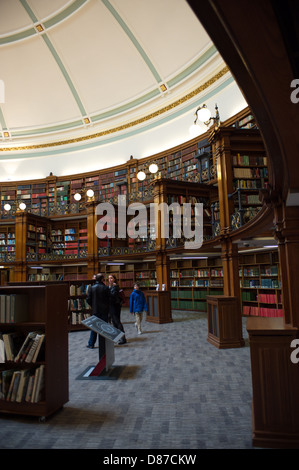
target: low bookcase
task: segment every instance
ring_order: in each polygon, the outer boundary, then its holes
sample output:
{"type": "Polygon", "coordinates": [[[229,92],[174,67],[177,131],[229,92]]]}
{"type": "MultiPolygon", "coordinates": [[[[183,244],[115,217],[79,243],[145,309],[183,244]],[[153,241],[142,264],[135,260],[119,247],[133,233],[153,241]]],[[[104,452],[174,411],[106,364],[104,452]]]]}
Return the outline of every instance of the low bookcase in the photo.
{"type": "Polygon", "coordinates": [[[208,342],[220,349],[243,347],[244,343],[242,332],[241,313],[239,312],[237,298],[223,295],[224,296],[207,296],[208,331],[208,342]]]}
{"type": "Polygon", "coordinates": [[[10,413],[37,416],[42,420],[60,409],[68,400],[69,389],[68,378],[68,327],[66,314],[68,291],[66,284],[56,284],[54,285],[22,286],[10,286],[0,287],[0,296],[20,296],[27,301],[20,306],[25,311],[15,312],[15,321],[10,322],[6,320],[0,323],[0,339],[12,332],[14,339],[12,350],[14,347],[14,356],[11,360],[5,352],[0,363],[1,383],[0,413],[10,413]],[[30,376],[34,375],[37,367],[43,371],[39,385],[39,393],[35,395],[35,401],[32,394],[26,397],[26,388],[23,393],[19,392],[19,399],[10,397],[4,392],[3,375],[8,372],[25,371],[30,376]],[[17,353],[21,348],[28,333],[37,331],[44,336],[44,346],[36,357],[34,362],[23,359],[20,363],[17,359],[17,353]]]}

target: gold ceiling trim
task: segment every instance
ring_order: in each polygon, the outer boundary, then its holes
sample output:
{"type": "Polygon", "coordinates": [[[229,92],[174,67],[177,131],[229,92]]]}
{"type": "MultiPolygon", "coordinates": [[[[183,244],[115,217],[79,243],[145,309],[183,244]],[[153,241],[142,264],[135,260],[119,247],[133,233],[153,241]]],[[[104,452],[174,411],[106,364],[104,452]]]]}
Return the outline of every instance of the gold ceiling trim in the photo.
{"type": "Polygon", "coordinates": [[[94,139],[130,128],[150,120],[178,106],[191,99],[209,87],[225,75],[229,70],[228,66],[225,66],[220,72],[216,74],[202,85],[183,97],[169,105],[166,106],[157,111],[138,119],[123,125],[100,132],[86,136],[50,143],[42,144],[37,144],[29,146],[11,147],[4,148],[0,148],[0,152],[9,151],[32,150],[36,149],[52,147],[76,143],[92,139],[94,139]]]}

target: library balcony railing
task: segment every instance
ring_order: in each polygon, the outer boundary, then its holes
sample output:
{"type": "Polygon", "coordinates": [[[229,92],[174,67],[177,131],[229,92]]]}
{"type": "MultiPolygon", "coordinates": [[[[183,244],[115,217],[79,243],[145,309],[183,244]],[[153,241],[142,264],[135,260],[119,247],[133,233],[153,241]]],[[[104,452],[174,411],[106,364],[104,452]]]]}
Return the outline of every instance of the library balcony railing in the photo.
{"type": "Polygon", "coordinates": [[[0,262],[3,263],[14,263],[15,259],[15,252],[13,251],[11,252],[0,252],[0,262]]]}
{"type": "MultiPolygon", "coordinates": [[[[42,206],[32,208],[27,206],[25,211],[30,214],[37,215],[43,217],[47,217],[63,215],[70,215],[81,214],[86,212],[86,207],[84,203],[80,201],[81,202],[66,203],[62,202],[52,206],[49,205],[44,207],[42,206]]],[[[11,207],[9,211],[2,209],[0,215],[1,220],[9,220],[14,219],[16,213],[17,207],[16,203],[10,203],[11,207]]]]}
{"type": "Polygon", "coordinates": [[[251,220],[256,216],[261,209],[261,203],[259,200],[258,189],[237,188],[234,192],[229,195],[229,199],[233,199],[235,208],[234,212],[231,216],[231,224],[232,230],[238,229],[251,220]]]}
{"type": "Polygon", "coordinates": [[[107,246],[98,248],[98,257],[130,255],[131,254],[145,253],[150,252],[155,250],[156,245],[155,240],[145,240],[142,244],[137,244],[134,246],[124,246],[114,247],[107,244],[107,246]]]}
{"type": "Polygon", "coordinates": [[[85,259],[87,256],[87,249],[83,248],[85,249],[80,249],[75,253],[66,253],[62,252],[56,253],[55,251],[47,253],[30,252],[26,253],[26,260],[27,262],[34,261],[38,261],[42,262],[49,261],[61,261],[68,260],[66,261],[72,260],[85,259]]]}

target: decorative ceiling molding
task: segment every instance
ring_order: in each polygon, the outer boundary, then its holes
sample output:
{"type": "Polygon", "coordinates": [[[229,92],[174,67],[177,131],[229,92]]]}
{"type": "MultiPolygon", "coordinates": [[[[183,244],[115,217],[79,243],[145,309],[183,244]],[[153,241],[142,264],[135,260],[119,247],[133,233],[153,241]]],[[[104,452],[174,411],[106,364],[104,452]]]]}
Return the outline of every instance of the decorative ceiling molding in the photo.
{"type": "Polygon", "coordinates": [[[68,18],[79,10],[85,4],[90,0],[75,0],[63,10],[47,18],[42,19],[38,19],[28,4],[26,0],[19,0],[22,5],[33,23],[33,25],[18,31],[13,32],[5,35],[0,35],[0,45],[8,45],[14,42],[24,40],[38,35],[42,32],[51,28],[57,25],[68,18]]]}
{"type": "Polygon", "coordinates": [[[229,69],[226,65],[220,72],[213,76],[213,77],[197,88],[183,97],[168,105],[158,110],[143,117],[122,125],[89,135],[54,142],[24,146],[4,147],[0,147],[0,152],[4,152],[23,151],[40,149],[80,143],[86,141],[94,140],[104,136],[120,132],[139,125],[154,119],[182,105],[195,97],[199,94],[206,90],[227,74],[229,73],[229,69]]]}

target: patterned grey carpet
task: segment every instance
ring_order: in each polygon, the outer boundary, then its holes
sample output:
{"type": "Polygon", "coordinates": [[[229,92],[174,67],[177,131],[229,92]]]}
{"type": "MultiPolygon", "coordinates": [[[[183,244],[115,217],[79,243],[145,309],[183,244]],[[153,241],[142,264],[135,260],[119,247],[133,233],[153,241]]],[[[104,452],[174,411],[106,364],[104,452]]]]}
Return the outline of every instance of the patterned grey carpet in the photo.
{"type": "Polygon", "coordinates": [[[115,370],[120,373],[117,380],[80,380],[80,375],[91,365],[95,365],[98,360],[98,348],[91,350],[86,348],[89,330],[69,333],[69,363],[70,399],[63,409],[40,424],[37,419],[23,416],[0,415],[0,448],[5,449],[251,449],[251,401],[252,397],[250,365],[250,354],[245,319],[243,325],[246,347],[235,349],[219,350],[207,342],[207,321],[206,314],[178,311],[173,314],[173,323],[159,325],[143,321],[144,333],[138,337],[134,324],[134,318],[123,308],[122,319],[128,341],[126,345],[115,347],[115,370]]]}

